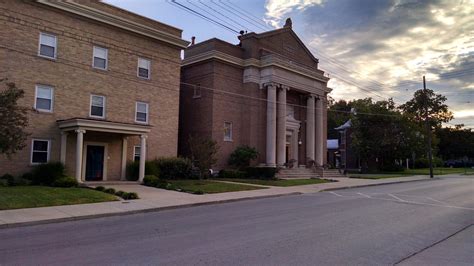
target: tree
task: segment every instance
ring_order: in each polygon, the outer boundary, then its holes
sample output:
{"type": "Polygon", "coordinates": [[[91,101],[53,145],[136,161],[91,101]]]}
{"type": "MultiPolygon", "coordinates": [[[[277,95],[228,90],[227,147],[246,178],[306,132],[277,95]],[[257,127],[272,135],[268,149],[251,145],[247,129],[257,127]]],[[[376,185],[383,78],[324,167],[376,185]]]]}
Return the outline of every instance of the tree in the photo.
{"type": "Polygon", "coordinates": [[[199,169],[200,173],[200,178],[207,176],[209,173],[209,171],[212,167],[217,161],[216,155],[219,148],[216,141],[207,138],[203,138],[190,136],[188,141],[191,158],[194,165],[199,169]]]}
{"type": "Polygon", "coordinates": [[[229,158],[229,165],[231,165],[235,166],[240,169],[247,167],[250,165],[250,161],[255,159],[257,158],[259,153],[258,152],[255,148],[244,145],[243,145],[236,148],[229,158]]]}
{"type": "MultiPolygon", "coordinates": [[[[23,107],[18,105],[18,100],[24,97],[24,91],[17,88],[15,84],[9,81],[6,85],[6,89],[0,92],[0,153],[4,154],[9,158],[19,150],[23,149],[26,145],[26,139],[29,134],[24,131],[28,124],[28,117],[27,115],[29,108],[23,107]]],[[[7,79],[2,79],[1,83],[7,79]]]]}
{"type": "Polygon", "coordinates": [[[347,102],[344,100],[340,100],[336,102],[334,100],[330,100],[329,103],[327,116],[328,116],[327,126],[328,128],[328,133],[327,139],[339,139],[339,133],[335,128],[343,124],[350,119],[350,112],[352,107],[353,101],[347,102]]]}
{"type": "Polygon", "coordinates": [[[436,130],[436,135],[439,140],[438,149],[439,147],[439,156],[441,156],[443,160],[454,159],[461,159],[465,157],[470,158],[474,158],[474,133],[471,129],[467,128],[463,128],[463,125],[459,125],[455,127],[440,128],[436,130]]]}

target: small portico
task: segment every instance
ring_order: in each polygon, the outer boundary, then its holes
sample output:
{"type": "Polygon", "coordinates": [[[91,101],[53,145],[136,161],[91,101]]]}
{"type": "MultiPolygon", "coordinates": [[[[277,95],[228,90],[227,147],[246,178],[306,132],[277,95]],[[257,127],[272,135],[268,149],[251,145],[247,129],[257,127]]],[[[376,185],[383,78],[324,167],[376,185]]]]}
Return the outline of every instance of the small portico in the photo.
{"type": "Polygon", "coordinates": [[[147,125],[141,125],[90,119],[80,118],[71,118],[73,119],[61,120],[56,121],[61,132],[61,140],[60,161],[65,164],[68,160],[67,156],[68,136],[74,134],[76,139],[75,144],[75,170],[74,175],[77,181],[81,183],[87,180],[98,181],[104,181],[108,180],[107,171],[108,173],[108,164],[107,160],[110,156],[109,152],[115,152],[114,157],[120,157],[120,179],[125,181],[128,149],[128,138],[134,136],[140,136],[139,182],[143,180],[145,173],[145,168],[147,141],[147,135],[150,131],[151,127],[147,125]],[[87,134],[91,134],[91,136],[97,136],[111,134],[121,139],[121,147],[108,147],[111,145],[108,141],[94,139],[94,137],[90,138],[85,141],[84,139],[87,134]],[[119,156],[117,150],[122,150],[119,156]]]}

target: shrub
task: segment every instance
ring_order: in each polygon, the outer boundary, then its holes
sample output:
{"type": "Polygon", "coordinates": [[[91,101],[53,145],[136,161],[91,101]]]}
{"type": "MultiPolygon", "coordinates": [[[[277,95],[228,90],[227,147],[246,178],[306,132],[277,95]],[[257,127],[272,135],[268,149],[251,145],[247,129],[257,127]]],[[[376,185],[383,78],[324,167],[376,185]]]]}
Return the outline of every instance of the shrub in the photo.
{"type": "Polygon", "coordinates": [[[52,185],[54,181],[65,176],[64,174],[65,168],[63,164],[59,162],[51,162],[47,163],[38,165],[33,169],[32,173],[33,177],[32,179],[32,183],[36,185],[48,185],[46,186],[52,185]]]}
{"type": "Polygon", "coordinates": [[[181,179],[189,179],[193,177],[192,172],[192,164],[190,160],[183,158],[169,157],[167,158],[160,158],[154,161],[159,171],[159,177],[166,180],[181,179]]]}
{"type": "MultiPolygon", "coordinates": [[[[130,162],[127,166],[127,180],[130,181],[136,181],[138,180],[139,172],[139,162],[137,161],[133,161],[135,162],[130,162]]],[[[155,162],[153,161],[146,161],[145,164],[145,175],[152,175],[159,176],[159,170],[155,162]]]]}
{"type": "MultiPolygon", "coordinates": [[[[429,166],[429,159],[427,158],[420,158],[415,161],[415,167],[418,168],[428,168],[429,166]]],[[[443,166],[443,160],[438,157],[433,157],[433,161],[432,159],[433,165],[435,167],[439,167],[443,166]]]]}
{"type": "Polygon", "coordinates": [[[111,188],[107,188],[102,191],[109,194],[111,194],[115,195],[116,192],[115,189],[111,188]]]}
{"type": "Polygon", "coordinates": [[[197,137],[189,136],[188,142],[189,154],[195,167],[199,168],[200,174],[199,176],[200,178],[209,176],[209,171],[212,167],[217,161],[217,153],[219,149],[217,142],[213,140],[208,138],[197,137]]]}
{"type": "Polygon", "coordinates": [[[0,180],[5,180],[7,185],[10,186],[14,185],[14,176],[10,174],[7,173],[2,176],[0,176],[0,180]]]}
{"type": "Polygon", "coordinates": [[[222,169],[224,170],[219,171],[219,178],[223,178],[238,179],[246,178],[247,175],[246,172],[237,170],[226,170],[222,169]]]}
{"type": "Polygon", "coordinates": [[[21,177],[21,178],[31,181],[33,180],[33,174],[31,172],[28,172],[24,173],[21,177]]]}
{"type": "Polygon", "coordinates": [[[275,167],[248,167],[246,170],[247,175],[249,178],[268,179],[274,179],[277,172],[277,168],[275,167]]]}
{"type": "Polygon", "coordinates": [[[381,171],[394,172],[401,172],[405,169],[404,168],[402,165],[394,164],[391,164],[387,165],[382,165],[380,168],[381,171]]]}
{"type": "Polygon", "coordinates": [[[76,179],[72,177],[64,176],[66,177],[62,177],[56,180],[52,183],[52,186],[57,187],[77,187],[78,185],[78,183],[76,179]]]}
{"type": "Polygon", "coordinates": [[[26,186],[31,185],[31,181],[22,177],[16,177],[15,176],[14,181],[12,185],[17,186],[26,186]]]}
{"type": "Polygon", "coordinates": [[[240,169],[242,169],[249,166],[250,165],[250,161],[255,159],[257,158],[259,153],[258,152],[255,148],[244,145],[236,148],[232,154],[230,156],[228,161],[229,165],[235,166],[240,169]]]}
{"type": "Polygon", "coordinates": [[[5,187],[9,186],[8,181],[4,179],[0,179],[0,187],[5,187]]]}
{"type": "Polygon", "coordinates": [[[137,199],[139,198],[137,193],[133,192],[125,192],[122,197],[125,200],[132,200],[137,199]]]}
{"type": "Polygon", "coordinates": [[[103,192],[105,189],[106,188],[102,186],[98,186],[94,188],[96,189],[95,190],[103,192]]]}
{"type": "Polygon", "coordinates": [[[144,177],[143,184],[146,186],[156,187],[158,186],[159,178],[154,175],[147,175],[144,177]]]}
{"type": "Polygon", "coordinates": [[[114,194],[117,196],[123,198],[126,193],[127,192],[122,191],[118,191],[114,194]]]}

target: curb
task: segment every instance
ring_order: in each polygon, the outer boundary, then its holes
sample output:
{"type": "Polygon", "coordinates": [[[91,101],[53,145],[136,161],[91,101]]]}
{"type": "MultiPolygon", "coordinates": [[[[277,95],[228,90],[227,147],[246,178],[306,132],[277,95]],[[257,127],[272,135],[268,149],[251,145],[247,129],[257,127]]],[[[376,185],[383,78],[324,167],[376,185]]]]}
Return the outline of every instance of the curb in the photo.
{"type": "Polygon", "coordinates": [[[359,185],[343,187],[335,188],[331,188],[320,190],[320,192],[330,191],[339,190],[349,189],[353,188],[357,188],[368,187],[386,185],[397,184],[404,183],[417,182],[428,181],[432,181],[441,180],[441,178],[437,177],[434,178],[424,179],[415,180],[399,181],[387,183],[377,183],[373,184],[359,185]]]}
{"type": "Polygon", "coordinates": [[[23,227],[30,226],[65,222],[99,218],[130,215],[142,213],[156,212],[170,210],[193,207],[209,205],[228,203],[236,202],[241,201],[261,199],[282,197],[284,196],[301,195],[304,193],[298,192],[291,192],[293,193],[288,193],[271,195],[267,195],[251,197],[232,199],[213,201],[187,204],[181,205],[161,207],[156,207],[147,209],[128,211],[114,213],[98,214],[80,216],[59,218],[53,219],[49,219],[36,221],[24,222],[5,224],[0,224],[0,229],[23,227]]]}

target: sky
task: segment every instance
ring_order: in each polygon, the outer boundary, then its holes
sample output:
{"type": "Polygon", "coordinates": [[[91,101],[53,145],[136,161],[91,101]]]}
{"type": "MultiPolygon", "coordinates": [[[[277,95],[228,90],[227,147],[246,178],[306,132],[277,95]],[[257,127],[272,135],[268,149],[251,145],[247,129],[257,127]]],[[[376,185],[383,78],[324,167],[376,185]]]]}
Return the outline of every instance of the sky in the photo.
{"type": "Polygon", "coordinates": [[[370,97],[376,100],[385,100],[392,97],[396,103],[401,104],[412,98],[414,92],[422,87],[422,77],[426,75],[427,87],[448,98],[447,103],[455,118],[449,125],[461,124],[474,129],[474,0],[104,0],[108,3],[173,26],[183,30],[183,39],[189,40],[195,35],[197,43],[214,37],[233,43],[238,43],[237,35],[240,30],[257,33],[282,27],[286,19],[291,17],[294,30],[319,61],[320,68],[326,72],[331,79],[328,85],[333,89],[330,96],[336,100],[343,99],[347,100],[370,97]],[[191,9],[213,20],[211,22],[189,10],[191,9]]]}

